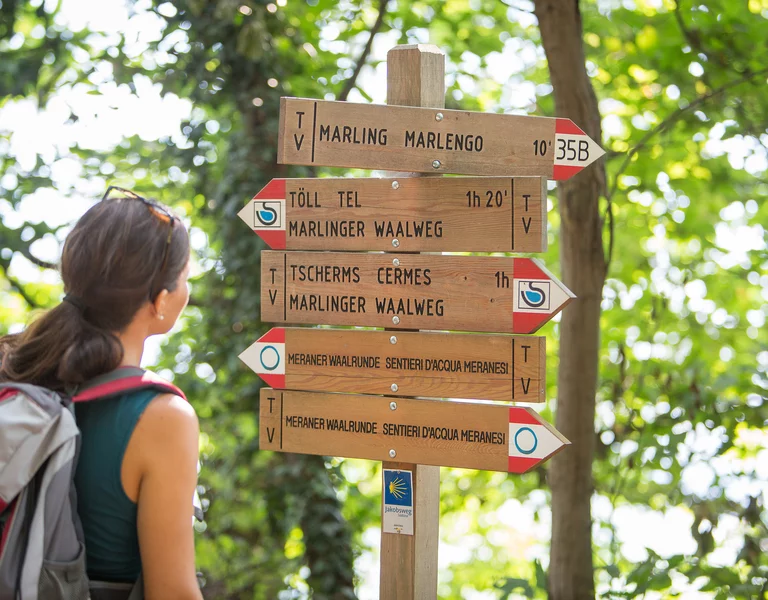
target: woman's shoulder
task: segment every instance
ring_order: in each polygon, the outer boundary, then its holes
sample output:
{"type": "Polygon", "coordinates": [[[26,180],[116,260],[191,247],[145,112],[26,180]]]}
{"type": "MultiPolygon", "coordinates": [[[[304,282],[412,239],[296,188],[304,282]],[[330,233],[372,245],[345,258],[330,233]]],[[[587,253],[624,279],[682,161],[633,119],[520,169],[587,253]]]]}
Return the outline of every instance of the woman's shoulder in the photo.
{"type": "Polygon", "coordinates": [[[180,444],[185,445],[190,444],[193,440],[196,447],[199,433],[199,423],[195,410],[188,401],[176,395],[168,393],[160,393],[155,396],[145,409],[137,429],[143,443],[158,448],[167,448],[168,444],[176,446],[180,444]]]}
{"type": "Polygon", "coordinates": [[[186,400],[174,394],[168,393],[159,393],[153,397],[145,410],[142,420],[154,425],[162,427],[178,427],[183,429],[190,428],[197,429],[199,426],[198,419],[195,411],[191,404],[186,400]]]}

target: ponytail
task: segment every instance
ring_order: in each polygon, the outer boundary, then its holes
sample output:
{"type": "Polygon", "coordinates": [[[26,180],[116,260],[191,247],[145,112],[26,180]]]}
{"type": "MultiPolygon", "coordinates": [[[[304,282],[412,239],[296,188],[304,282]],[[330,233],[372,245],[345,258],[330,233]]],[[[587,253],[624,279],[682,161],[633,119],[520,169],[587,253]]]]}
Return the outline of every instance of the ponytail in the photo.
{"type": "Polygon", "coordinates": [[[88,380],[118,367],[122,360],[124,351],[121,342],[114,333],[95,326],[86,319],[87,308],[66,300],[39,317],[22,333],[4,336],[0,340],[0,354],[3,358],[0,364],[0,380],[35,384],[62,392],[68,391],[88,380]]]}

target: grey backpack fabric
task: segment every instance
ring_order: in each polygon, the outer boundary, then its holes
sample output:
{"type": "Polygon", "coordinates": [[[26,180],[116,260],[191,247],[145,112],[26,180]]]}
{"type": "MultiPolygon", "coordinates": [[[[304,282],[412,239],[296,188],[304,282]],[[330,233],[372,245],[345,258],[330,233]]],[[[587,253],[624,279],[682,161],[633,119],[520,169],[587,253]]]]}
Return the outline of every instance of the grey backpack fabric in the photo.
{"type": "Polygon", "coordinates": [[[86,572],[84,538],[78,514],[74,478],[80,442],[79,433],[71,407],[71,400],[47,389],[27,384],[0,384],[0,600],[129,600],[143,600],[143,587],[140,580],[136,585],[89,582],[86,572]]]}
{"type": "Polygon", "coordinates": [[[74,417],[67,404],[58,394],[36,386],[15,384],[0,384],[0,512],[2,520],[2,538],[0,542],[0,600],[80,600],[89,598],[82,530],[79,521],[73,479],[78,449],[79,433],[74,417]]]}

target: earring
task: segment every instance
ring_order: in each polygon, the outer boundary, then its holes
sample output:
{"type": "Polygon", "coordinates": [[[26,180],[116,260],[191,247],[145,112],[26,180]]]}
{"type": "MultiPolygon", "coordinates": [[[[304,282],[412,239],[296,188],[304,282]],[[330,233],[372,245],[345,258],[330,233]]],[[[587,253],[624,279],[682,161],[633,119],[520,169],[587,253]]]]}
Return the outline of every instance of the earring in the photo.
{"type": "Polygon", "coordinates": [[[164,315],[159,315],[159,320],[164,320],[164,315]]]}

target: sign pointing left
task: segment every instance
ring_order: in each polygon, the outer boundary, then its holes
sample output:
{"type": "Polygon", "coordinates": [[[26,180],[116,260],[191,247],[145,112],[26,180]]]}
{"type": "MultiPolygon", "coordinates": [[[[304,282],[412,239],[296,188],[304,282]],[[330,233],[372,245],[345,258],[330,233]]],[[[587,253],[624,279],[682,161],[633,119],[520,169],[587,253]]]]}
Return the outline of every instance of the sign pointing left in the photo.
{"type": "Polygon", "coordinates": [[[546,180],[539,177],[483,177],[435,178],[402,177],[398,178],[325,178],[273,179],[237,214],[271,249],[311,250],[438,252],[543,252],[547,248],[546,180]]]}
{"type": "Polygon", "coordinates": [[[546,398],[546,337],[414,332],[365,331],[357,329],[273,328],[240,354],[240,359],[273,388],[300,390],[446,398],[460,398],[526,402],[543,402],[546,398]]]}

